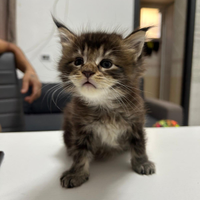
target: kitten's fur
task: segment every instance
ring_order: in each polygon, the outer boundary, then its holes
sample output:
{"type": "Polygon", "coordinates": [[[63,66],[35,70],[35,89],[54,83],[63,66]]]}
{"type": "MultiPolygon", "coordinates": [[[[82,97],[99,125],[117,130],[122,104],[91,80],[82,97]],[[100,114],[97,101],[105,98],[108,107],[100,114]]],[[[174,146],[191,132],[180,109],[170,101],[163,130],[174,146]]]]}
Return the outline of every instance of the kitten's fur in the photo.
{"type": "Polygon", "coordinates": [[[130,149],[131,153],[131,162],[132,168],[136,173],[149,175],[155,173],[155,165],[147,158],[145,147],[145,134],[143,129],[145,112],[142,98],[140,96],[140,92],[138,88],[139,78],[142,74],[144,70],[142,63],[142,50],[145,38],[145,30],[139,30],[134,32],[124,39],[119,35],[115,33],[110,34],[102,32],[90,33],[85,33],[78,36],[74,34],[63,25],[54,19],[59,31],[62,45],[62,56],[59,65],[59,69],[65,90],[73,94],[73,99],[67,106],[65,110],[64,129],[64,141],[67,147],[69,155],[73,157],[73,163],[70,169],[63,173],[61,177],[61,185],[66,188],[77,187],[89,179],[89,165],[93,157],[101,157],[109,155],[119,151],[130,149]],[[92,84],[84,84],[88,81],[92,84]],[[108,67],[111,63],[112,67],[108,67]]]}

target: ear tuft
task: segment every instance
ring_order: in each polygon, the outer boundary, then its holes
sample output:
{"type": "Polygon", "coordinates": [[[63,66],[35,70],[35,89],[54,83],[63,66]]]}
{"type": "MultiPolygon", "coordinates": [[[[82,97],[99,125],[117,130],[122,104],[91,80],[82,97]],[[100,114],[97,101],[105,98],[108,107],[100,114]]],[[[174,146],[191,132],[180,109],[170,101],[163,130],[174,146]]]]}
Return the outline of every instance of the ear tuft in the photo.
{"type": "Polygon", "coordinates": [[[61,23],[52,15],[53,20],[58,29],[60,36],[62,46],[65,46],[71,44],[76,36],[75,35],[74,33],[69,30],[66,26],[61,23]]]}
{"type": "Polygon", "coordinates": [[[59,28],[66,28],[67,30],[66,26],[65,26],[61,23],[52,15],[52,18],[54,22],[58,29],[59,28]]]}
{"type": "Polygon", "coordinates": [[[147,28],[143,28],[135,31],[125,38],[124,41],[128,48],[135,51],[136,57],[137,60],[140,55],[141,55],[145,41],[146,30],[147,32],[149,28],[152,28],[150,27],[145,27],[147,28]]]}

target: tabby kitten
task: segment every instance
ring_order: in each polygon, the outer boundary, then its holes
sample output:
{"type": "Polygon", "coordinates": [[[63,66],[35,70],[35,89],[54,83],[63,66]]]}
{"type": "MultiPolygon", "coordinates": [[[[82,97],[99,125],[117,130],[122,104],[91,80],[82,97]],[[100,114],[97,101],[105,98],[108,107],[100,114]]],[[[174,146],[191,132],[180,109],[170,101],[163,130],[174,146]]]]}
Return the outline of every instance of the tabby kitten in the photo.
{"type": "Polygon", "coordinates": [[[143,129],[145,112],[142,98],[140,96],[140,92],[138,88],[139,80],[144,70],[142,63],[142,51],[145,39],[146,30],[142,29],[134,32],[124,39],[119,34],[102,32],[84,33],[80,35],[76,35],[54,18],[55,25],[57,25],[61,40],[62,48],[62,56],[60,60],[58,68],[61,73],[61,77],[65,90],[73,94],[73,100],[66,106],[64,117],[64,141],[67,147],[69,155],[73,157],[73,163],[70,169],[63,173],[60,179],[62,187],[71,188],[79,186],[88,180],[89,176],[89,168],[91,160],[95,157],[103,157],[123,150],[130,149],[131,153],[131,162],[132,168],[136,173],[149,175],[155,173],[155,164],[148,160],[145,148],[145,134],[143,129]]]}

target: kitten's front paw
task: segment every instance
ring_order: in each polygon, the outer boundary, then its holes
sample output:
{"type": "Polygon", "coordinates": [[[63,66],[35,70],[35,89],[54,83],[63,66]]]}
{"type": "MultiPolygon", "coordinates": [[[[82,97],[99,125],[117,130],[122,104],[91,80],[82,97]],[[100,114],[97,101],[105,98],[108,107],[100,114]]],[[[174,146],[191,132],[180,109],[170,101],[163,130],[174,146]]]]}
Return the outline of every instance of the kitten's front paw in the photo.
{"type": "Polygon", "coordinates": [[[142,174],[149,175],[154,174],[156,170],[155,168],[155,164],[154,163],[150,161],[147,161],[141,164],[142,163],[140,163],[133,165],[132,166],[133,170],[137,173],[140,174],[144,175],[142,174]]]}
{"type": "Polygon", "coordinates": [[[68,171],[67,171],[63,173],[60,179],[60,180],[62,187],[66,188],[70,188],[77,187],[81,185],[89,179],[89,174],[85,173],[77,173],[75,174],[68,171]]]}

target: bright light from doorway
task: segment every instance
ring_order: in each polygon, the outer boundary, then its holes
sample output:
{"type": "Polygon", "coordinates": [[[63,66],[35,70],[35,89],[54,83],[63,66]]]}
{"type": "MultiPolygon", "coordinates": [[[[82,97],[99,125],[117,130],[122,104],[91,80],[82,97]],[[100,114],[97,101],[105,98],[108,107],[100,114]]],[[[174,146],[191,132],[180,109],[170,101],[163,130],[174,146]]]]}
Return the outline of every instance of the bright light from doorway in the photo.
{"type": "Polygon", "coordinates": [[[161,22],[162,16],[159,10],[160,9],[154,8],[141,8],[140,21],[140,27],[143,28],[141,27],[155,26],[155,27],[150,29],[147,34],[147,37],[150,38],[160,38],[161,36],[161,22]]]}

